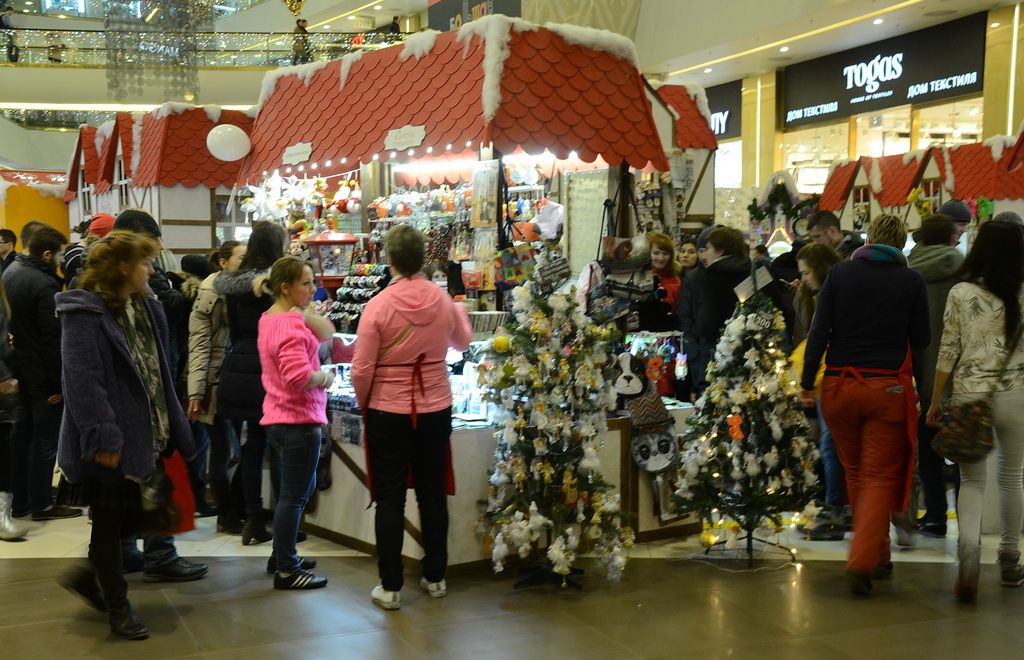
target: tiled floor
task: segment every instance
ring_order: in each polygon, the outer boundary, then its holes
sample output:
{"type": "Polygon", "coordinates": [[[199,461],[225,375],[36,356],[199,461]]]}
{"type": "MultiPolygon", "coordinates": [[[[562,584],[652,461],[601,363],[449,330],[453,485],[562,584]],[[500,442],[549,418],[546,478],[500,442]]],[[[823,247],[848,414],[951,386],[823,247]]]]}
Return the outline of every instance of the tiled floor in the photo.
{"type": "Polygon", "coordinates": [[[110,639],[103,616],[86,608],[56,585],[54,577],[82,557],[89,525],[84,519],[47,523],[22,543],[0,543],[0,658],[29,658],[261,658],[530,658],[702,658],[786,659],[1019,657],[1024,644],[1024,590],[1000,588],[993,560],[995,539],[987,538],[980,604],[963,606],[952,600],[952,541],[925,541],[913,551],[895,552],[896,574],[892,583],[879,583],[873,598],[854,599],[841,580],[845,543],[804,543],[786,535],[782,540],[798,547],[799,564],[771,563],[765,571],[728,572],[731,562],[691,560],[698,548],[694,540],[639,545],[621,583],[611,585],[595,574],[586,578],[584,592],[547,587],[513,591],[511,574],[495,576],[485,572],[449,580],[449,598],[432,601],[409,579],[400,612],[384,612],[372,606],[367,593],[377,581],[374,559],[315,538],[299,546],[303,554],[319,557],[320,571],[332,580],[327,589],[305,593],[274,592],[264,569],[268,545],[244,548],[235,537],[216,535],[209,520],[200,521],[200,529],[177,540],[183,554],[210,562],[210,575],[203,581],[181,584],[148,584],[131,575],[129,596],[153,633],[146,643],[110,639]]]}

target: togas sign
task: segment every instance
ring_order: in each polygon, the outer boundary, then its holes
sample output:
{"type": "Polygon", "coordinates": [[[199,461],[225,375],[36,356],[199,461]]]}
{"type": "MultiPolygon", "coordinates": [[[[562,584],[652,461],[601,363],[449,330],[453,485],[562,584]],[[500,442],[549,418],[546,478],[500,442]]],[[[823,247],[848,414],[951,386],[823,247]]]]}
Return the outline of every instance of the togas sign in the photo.
{"type": "Polygon", "coordinates": [[[954,21],[788,67],[784,71],[782,84],[784,99],[783,125],[787,128],[817,122],[839,119],[854,114],[902,105],[912,101],[916,103],[927,102],[980,92],[982,88],[985,50],[986,14],[982,12],[954,21]]]}

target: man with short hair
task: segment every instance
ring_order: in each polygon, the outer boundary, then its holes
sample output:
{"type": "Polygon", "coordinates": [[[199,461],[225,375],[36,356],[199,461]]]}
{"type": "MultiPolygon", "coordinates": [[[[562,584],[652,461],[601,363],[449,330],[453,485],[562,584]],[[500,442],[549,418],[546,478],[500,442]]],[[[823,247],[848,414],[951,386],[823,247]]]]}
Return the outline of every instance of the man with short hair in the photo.
{"type": "Polygon", "coordinates": [[[753,247],[751,254],[751,258],[758,267],[762,267],[769,268],[772,262],[769,256],[767,246],[759,244],[753,247]]]}
{"type": "Polygon", "coordinates": [[[391,23],[388,27],[388,31],[393,34],[397,34],[401,32],[400,21],[399,23],[400,17],[396,15],[393,18],[391,23]]]}
{"type": "Polygon", "coordinates": [[[0,273],[8,267],[14,260],[17,255],[16,249],[17,241],[17,237],[15,233],[9,229],[0,229],[0,273]]]}
{"type": "Polygon", "coordinates": [[[22,228],[19,236],[22,247],[22,254],[29,255],[29,241],[32,234],[38,229],[49,226],[44,223],[36,220],[32,220],[25,224],[22,228]]]}
{"type": "Polygon", "coordinates": [[[22,410],[14,429],[14,468],[13,472],[14,510],[18,516],[30,514],[35,522],[81,516],[81,510],[54,504],[52,483],[60,424],[63,411],[60,326],[56,316],[54,297],[62,288],[56,269],[69,239],[55,228],[37,222],[28,239],[28,255],[20,254],[3,273],[2,279],[11,311],[10,331],[13,338],[12,369],[20,385],[22,410]]]}
{"type": "Polygon", "coordinates": [[[831,247],[845,260],[849,259],[855,250],[864,245],[864,241],[856,234],[841,229],[839,219],[832,213],[828,211],[817,211],[810,218],[807,225],[809,239],[813,242],[831,247]]]}

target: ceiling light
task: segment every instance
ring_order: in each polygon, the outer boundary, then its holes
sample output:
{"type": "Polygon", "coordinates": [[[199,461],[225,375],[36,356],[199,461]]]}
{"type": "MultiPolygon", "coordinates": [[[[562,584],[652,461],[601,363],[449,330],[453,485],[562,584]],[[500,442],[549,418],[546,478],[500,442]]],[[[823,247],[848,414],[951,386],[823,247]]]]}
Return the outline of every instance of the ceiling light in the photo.
{"type": "Polygon", "coordinates": [[[331,26],[329,24],[321,26],[326,30],[326,29],[330,29],[331,26]]]}
{"type": "Polygon", "coordinates": [[[883,18],[877,18],[872,21],[873,26],[874,25],[880,25],[885,22],[883,18]]]}
{"type": "Polygon", "coordinates": [[[713,70],[712,68],[708,67],[703,70],[703,73],[708,74],[712,72],[713,70]]]}
{"type": "Polygon", "coordinates": [[[990,24],[990,28],[997,28],[1002,24],[999,22],[993,22],[990,24]]]}
{"type": "Polygon", "coordinates": [[[789,52],[790,48],[787,46],[782,46],[779,50],[779,52],[784,53],[785,53],[789,52]]]}
{"type": "Polygon", "coordinates": [[[376,11],[379,11],[383,9],[383,6],[381,5],[376,5],[372,8],[376,11]]]}
{"type": "Polygon", "coordinates": [[[347,20],[353,21],[357,19],[356,18],[354,15],[349,15],[347,18],[347,20]]]}

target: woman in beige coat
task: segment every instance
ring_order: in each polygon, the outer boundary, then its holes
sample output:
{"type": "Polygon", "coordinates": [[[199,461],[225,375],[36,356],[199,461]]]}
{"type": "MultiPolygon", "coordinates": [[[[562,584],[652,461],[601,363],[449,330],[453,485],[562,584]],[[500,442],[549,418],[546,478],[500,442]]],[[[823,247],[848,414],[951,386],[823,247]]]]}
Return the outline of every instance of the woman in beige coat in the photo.
{"type": "MultiPolygon", "coordinates": [[[[200,286],[189,320],[189,351],[187,380],[188,420],[205,425],[210,440],[209,477],[218,511],[217,528],[222,533],[240,534],[242,527],[232,493],[228,473],[231,450],[231,435],[233,431],[229,421],[217,414],[216,393],[220,371],[228,341],[228,322],[223,298],[213,291],[214,273],[207,277],[200,286]]],[[[226,241],[221,246],[217,256],[220,270],[235,271],[246,253],[246,246],[236,241],[226,241]]]]}

